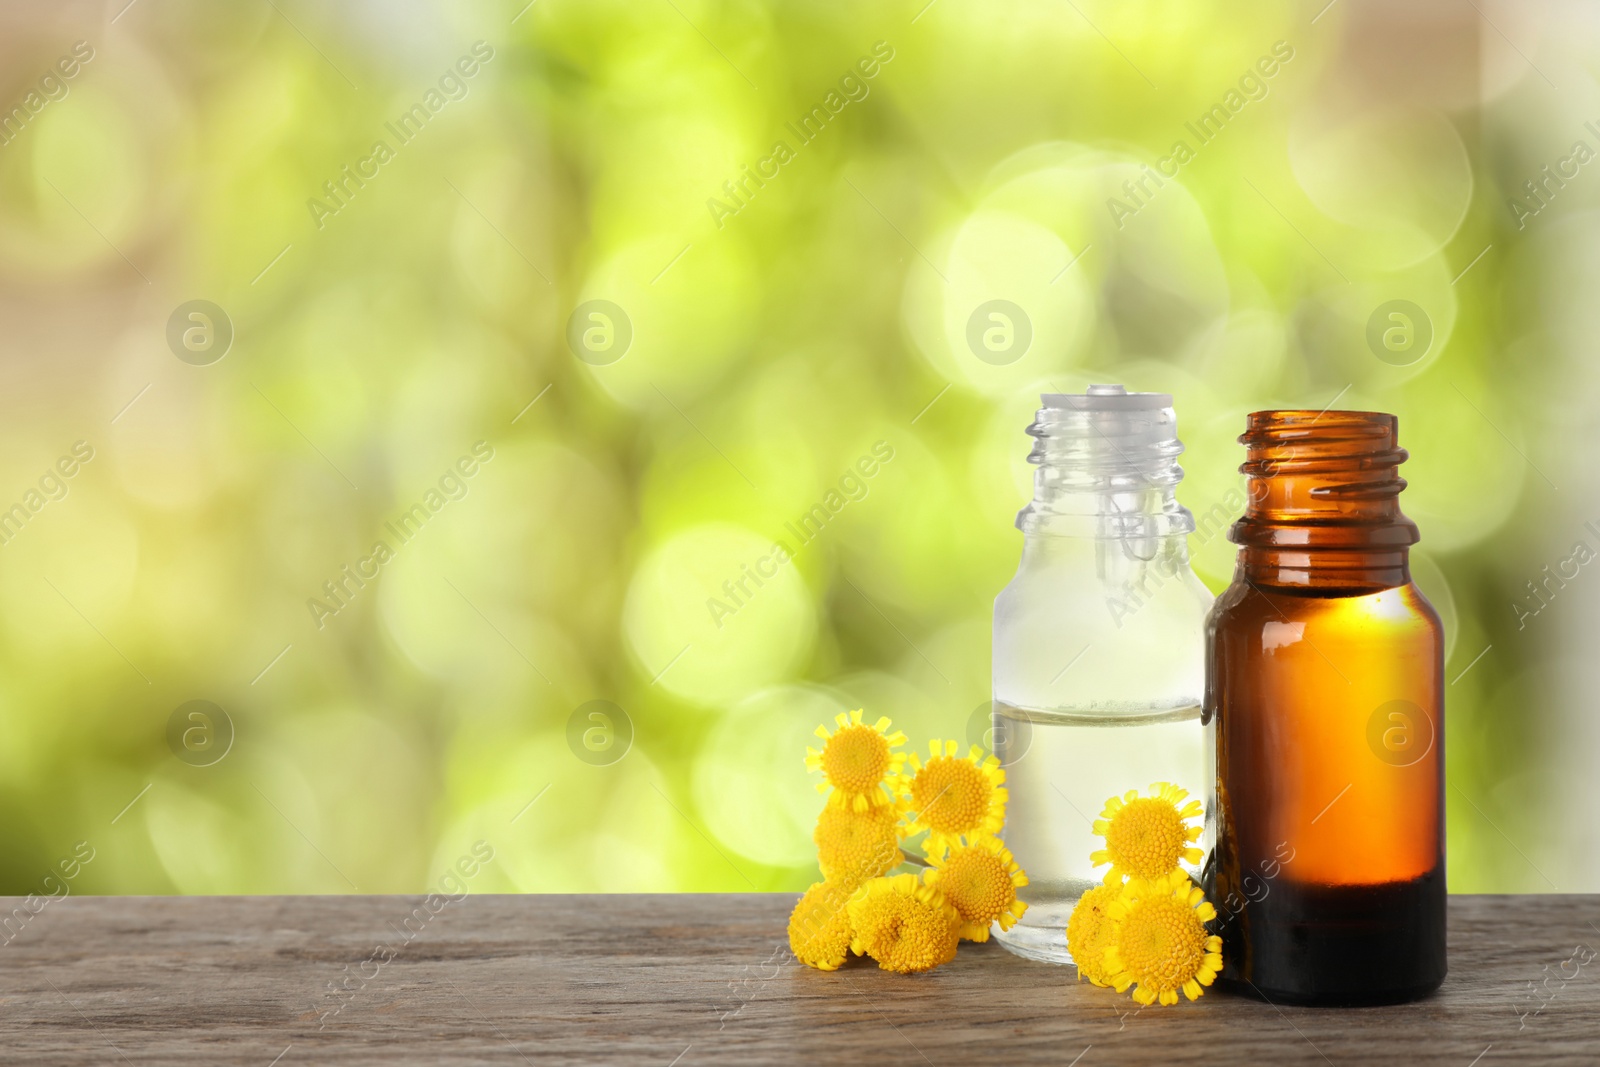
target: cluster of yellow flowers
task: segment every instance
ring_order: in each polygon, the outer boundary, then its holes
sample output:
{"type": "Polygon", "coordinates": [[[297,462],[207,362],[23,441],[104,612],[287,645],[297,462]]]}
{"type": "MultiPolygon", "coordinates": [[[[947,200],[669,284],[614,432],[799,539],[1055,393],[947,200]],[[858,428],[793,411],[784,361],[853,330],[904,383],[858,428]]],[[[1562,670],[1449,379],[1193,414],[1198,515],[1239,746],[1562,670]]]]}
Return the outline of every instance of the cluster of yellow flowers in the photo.
{"type": "Polygon", "coordinates": [[[1085,892],[1070,915],[1067,927],[1068,946],[1081,976],[1098,986],[1112,986],[1120,993],[1137,984],[1132,997],[1141,1004],[1176,1004],[1179,991],[1193,1001],[1213,982],[1222,965],[1220,937],[1208,934],[1203,924],[1216,918],[1216,911],[1178,863],[1200,861],[1202,852],[1193,845],[1203,831],[1188,821],[1202,813],[1202,805],[1171,783],[1154,783],[1147,797],[1134,790],[1110,799],[1092,829],[1104,838],[1106,847],[1090,854],[1093,865],[1111,864],[1104,883],[1085,892]]]}
{"type": "Polygon", "coordinates": [[[963,757],[956,742],[933,740],[926,763],[917,755],[897,751],[907,741],[904,732],[891,732],[887,717],[867,725],[860,710],[837,716],[835,731],[818,726],[822,749],[807,748],[806,767],[824,775],[817,788],[828,796],[814,835],[823,881],[810,886],[789,917],[790,948],[801,962],[822,970],[836,970],[853,953],[872,957],[883,969],[904,973],[925,971],[953,959],[959,940],[986,941],[993,922],[1008,930],[1027,908],[1016,896],[1028,879],[995,835],[1003,827],[1007,797],[1000,761],[974,745],[963,757]],[[906,858],[900,842],[925,830],[922,846],[928,865],[921,874],[887,875],[906,858]]]}

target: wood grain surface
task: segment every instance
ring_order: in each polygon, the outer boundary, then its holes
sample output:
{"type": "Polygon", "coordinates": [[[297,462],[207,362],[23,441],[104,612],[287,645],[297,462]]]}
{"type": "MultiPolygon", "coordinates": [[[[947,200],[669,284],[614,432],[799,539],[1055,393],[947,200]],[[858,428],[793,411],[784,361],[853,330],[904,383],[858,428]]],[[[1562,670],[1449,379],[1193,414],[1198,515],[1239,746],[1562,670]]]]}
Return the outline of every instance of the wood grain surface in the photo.
{"type": "Polygon", "coordinates": [[[1600,896],[1452,897],[1450,916],[1450,974],[1442,990],[1426,1001],[1406,1006],[1341,1010],[1290,1008],[1213,992],[1197,1003],[1141,1010],[1128,997],[1075,982],[1072,970],[1024,962],[991,945],[964,945],[955,962],[926,976],[891,976],[863,959],[831,974],[808,970],[788,956],[784,930],[793,895],[469,896],[455,903],[398,897],[66,898],[11,926],[0,954],[0,1061],[33,1064],[419,1064],[620,1063],[650,1065],[821,1063],[857,1064],[1221,1064],[1600,1065],[1600,956],[1600,896]]]}

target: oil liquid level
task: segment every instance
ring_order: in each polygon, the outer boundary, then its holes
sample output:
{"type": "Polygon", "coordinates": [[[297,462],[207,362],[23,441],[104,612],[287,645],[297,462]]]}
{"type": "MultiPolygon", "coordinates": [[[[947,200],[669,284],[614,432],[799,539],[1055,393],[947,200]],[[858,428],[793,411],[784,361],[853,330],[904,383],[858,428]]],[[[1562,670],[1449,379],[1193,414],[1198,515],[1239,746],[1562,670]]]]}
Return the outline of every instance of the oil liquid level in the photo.
{"type": "MultiPolygon", "coordinates": [[[[1176,784],[1206,805],[1204,834],[1197,844],[1205,855],[1210,852],[1214,835],[1210,784],[1214,776],[1214,725],[1202,722],[1201,708],[1084,711],[1026,709],[994,701],[995,750],[1005,767],[1009,802],[1003,839],[1031,881],[1018,894],[1030,907],[1010,932],[993,927],[993,936],[1016,955],[1047,962],[1070,963],[1064,927],[1081,893],[1102,882],[1109,866],[1091,866],[1090,853],[1105,846],[1091,828],[1109,798],[1137,788],[1142,794],[1156,781],[1176,784]]],[[[1203,864],[1183,865],[1196,878],[1203,864]]]]}

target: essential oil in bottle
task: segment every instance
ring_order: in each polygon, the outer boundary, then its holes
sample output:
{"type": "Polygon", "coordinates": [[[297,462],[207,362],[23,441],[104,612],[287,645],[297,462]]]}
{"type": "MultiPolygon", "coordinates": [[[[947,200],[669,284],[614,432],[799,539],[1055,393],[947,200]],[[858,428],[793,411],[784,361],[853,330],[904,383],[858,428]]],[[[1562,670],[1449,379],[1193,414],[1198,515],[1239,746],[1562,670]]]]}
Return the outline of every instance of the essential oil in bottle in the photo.
{"type": "MultiPolygon", "coordinates": [[[[1018,894],[1030,908],[1008,932],[994,926],[993,935],[1009,951],[1031,959],[1070,964],[1065,935],[1066,920],[1081,894],[1105,878],[1088,857],[1103,844],[1091,826],[1109,797],[1169,781],[1208,803],[1214,763],[1200,707],[1204,678],[1204,622],[1212,597],[1190,570],[1186,538],[1195,521],[1173,496],[1182,475],[1171,397],[1102,384],[1081,395],[1047,394],[1028,432],[1037,440],[1029,459],[1037,465],[1034,500],[1017,516],[1025,541],[1017,574],[996,600],[993,639],[993,721],[996,753],[1004,764],[1010,798],[1004,840],[1031,880],[1018,894]]],[[[1210,830],[1196,845],[1210,848],[1210,830]]]]}
{"type": "Polygon", "coordinates": [[[1207,625],[1207,712],[1215,712],[1218,825],[1215,857],[1205,879],[1223,941],[1223,983],[1274,1001],[1309,1004],[1387,1003],[1416,999],[1438,988],[1446,973],[1443,802],[1442,634],[1439,617],[1409,577],[1408,553],[1419,532],[1399,509],[1401,450],[1393,415],[1364,412],[1267,411],[1251,414],[1243,437],[1250,490],[1246,513],[1229,531],[1239,550],[1233,582],[1217,600],[1207,625]]]}

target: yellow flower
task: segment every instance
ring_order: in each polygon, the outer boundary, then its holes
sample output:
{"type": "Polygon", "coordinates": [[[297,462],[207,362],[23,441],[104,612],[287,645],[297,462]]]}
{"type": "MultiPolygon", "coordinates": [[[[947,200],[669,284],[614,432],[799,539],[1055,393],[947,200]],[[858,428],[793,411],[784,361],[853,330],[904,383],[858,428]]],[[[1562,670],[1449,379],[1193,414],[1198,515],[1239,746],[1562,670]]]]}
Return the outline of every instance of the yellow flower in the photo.
{"type": "Polygon", "coordinates": [[[1108,907],[1121,896],[1123,887],[1119,885],[1101,885],[1090,889],[1080,897],[1069,918],[1066,930],[1068,949],[1078,970],[1080,979],[1087,978],[1093,985],[1104,987],[1111,985],[1111,976],[1104,966],[1105,951],[1115,940],[1116,925],[1107,914],[1108,907]]]}
{"type": "Polygon", "coordinates": [[[1118,993],[1137,983],[1134,999],[1147,1005],[1158,1000],[1164,1005],[1177,1003],[1179,990],[1191,1001],[1202,995],[1202,987],[1211,985],[1222,966],[1221,938],[1207,933],[1202,923],[1216,918],[1216,911],[1185,872],[1178,870],[1154,880],[1134,879],[1120,889],[1120,897],[1107,908],[1107,916],[1118,925],[1113,943],[1104,952],[1104,964],[1118,993]]]}
{"type": "Polygon", "coordinates": [[[899,786],[912,817],[906,831],[908,836],[924,829],[931,831],[926,845],[931,851],[956,842],[960,835],[997,834],[1004,822],[1007,791],[1003,786],[1005,775],[997,758],[992,755],[985,757],[980,746],[972,745],[966,757],[957,756],[958,742],[934,740],[930,746],[930,760],[924,765],[914,752],[911,757],[914,775],[900,780],[899,786]]]}
{"type": "Polygon", "coordinates": [[[825,879],[853,888],[866,879],[882,875],[900,863],[902,858],[899,847],[899,813],[894,806],[869,807],[862,811],[830,804],[823,807],[814,834],[820,869],[825,879]]]}
{"type": "Polygon", "coordinates": [[[863,724],[863,713],[860,709],[836,716],[837,730],[830,734],[825,725],[818,726],[815,732],[825,742],[822,750],[807,747],[806,765],[809,770],[821,770],[826,780],[817,786],[819,792],[827,792],[831,785],[834,790],[829,803],[854,807],[857,811],[891,802],[881,786],[898,775],[904,763],[905,754],[892,749],[906,742],[904,732],[886,733],[891,721],[883,716],[871,725],[863,724]]]}
{"type": "Polygon", "coordinates": [[[791,914],[788,926],[789,944],[796,958],[808,966],[825,971],[835,970],[847,959],[851,938],[847,907],[852,888],[825,881],[812,885],[800,899],[791,914]]]}
{"type": "Polygon", "coordinates": [[[1111,797],[1091,829],[1106,839],[1106,848],[1090,853],[1091,864],[1111,863],[1111,867],[1105,877],[1107,883],[1117,884],[1126,876],[1148,879],[1162,878],[1178,866],[1180,859],[1196,864],[1202,857],[1201,851],[1191,845],[1203,834],[1200,827],[1187,825],[1186,820],[1202,813],[1201,802],[1192,800],[1180,807],[1188,793],[1173,784],[1159,782],[1150,786],[1152,797],[1140,797],[1137,790],[1130,790],[1123,797],[1111,797]]]}
{"type": "Polygon", "coordinates": [[[916,875],[903,874],[888,878],[875,878],[863,884],[850,899],[847,908],[852,935],[851,950],[873,957],[883,969],[907,974],[929,970],[954,958],[958,943],[959,915],[939,891],[920,882],[916,875]]]}
{"type": "Polygon", "coordinates": [[[924,875],[927,884],[941,891],[960,916],[962,924],[958,932],[962,938],[978,942],[988,941],[992,922],[998,922],[1003,930],[1009,930],[1026,910],[1027,904],[1017,899],[1017,889],[1028,884],[1028,879],[1006,847],[996,838],[984,836],[951,849],[940,849],[930,855],[931,868],[924,875]]]}

